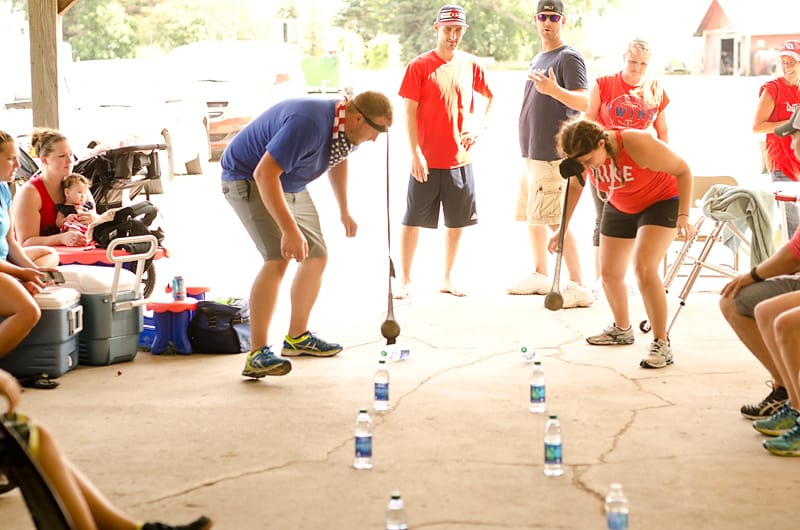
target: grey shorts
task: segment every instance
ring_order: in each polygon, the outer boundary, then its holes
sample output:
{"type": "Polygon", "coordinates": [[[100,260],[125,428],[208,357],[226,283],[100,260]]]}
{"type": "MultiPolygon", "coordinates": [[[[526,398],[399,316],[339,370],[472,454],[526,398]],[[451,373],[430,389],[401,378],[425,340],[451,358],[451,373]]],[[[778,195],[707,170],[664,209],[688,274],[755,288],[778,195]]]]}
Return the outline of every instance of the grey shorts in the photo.
{"type": "Polygon", "coordinates": [[[559,170],[560,160],[552,161],[542,161],[525,159],[526,166],[525,171],[520,180],[520,185],[515,214],[515,220],[525,220],[529,226],[538,225],[557,225],[561,223],[565,187],[567,181],[561,177],[559,170]]]}
{"type": "MultiPolygon", "coordinates": [[[[222,181],[222,193],[239,218],[265,261],[283,259],[281,252],[281,230],[266,209],[260,196],[254,181],[248,180],[222,181]]],[[[290,212],[307,241],[309,247],[308,258],[327,257],[327,248],[321,230],[318,214],[308,191],[296,193],[284,193],[290,212]]]]}
{"type": "Polygon", "coordinates": [[[751,284],[741,289],[735,297],[735,301],[737,312],[743,316],[754,318],[754,309],[757,304],[765,300],[784,294],[797,291],[800,291],[800,275],[783,275],[769,278],[764,281],[751,284]]]}

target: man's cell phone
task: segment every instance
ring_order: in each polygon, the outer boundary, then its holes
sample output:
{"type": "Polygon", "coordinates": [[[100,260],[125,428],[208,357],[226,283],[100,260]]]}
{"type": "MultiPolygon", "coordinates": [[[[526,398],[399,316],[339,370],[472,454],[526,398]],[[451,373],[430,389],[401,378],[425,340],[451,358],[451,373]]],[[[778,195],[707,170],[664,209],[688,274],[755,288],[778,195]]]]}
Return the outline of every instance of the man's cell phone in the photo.
{"type": "Polygon", "coordinates": [[[43,281],[46,282],[52,281],[57,284],[61,284],[65,283],[65,279],[63,275],[60,271],[43,271],[43,281]]]}

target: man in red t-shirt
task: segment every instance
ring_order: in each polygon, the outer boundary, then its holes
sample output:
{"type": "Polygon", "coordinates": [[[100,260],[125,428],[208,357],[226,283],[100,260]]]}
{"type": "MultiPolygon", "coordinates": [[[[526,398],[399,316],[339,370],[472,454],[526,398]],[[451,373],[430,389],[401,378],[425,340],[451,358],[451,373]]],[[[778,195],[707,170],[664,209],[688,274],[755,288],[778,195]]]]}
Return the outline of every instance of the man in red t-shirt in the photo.
{"type": "Polygon", "coordinates": [[[407,194],[407,206],[401,234],[401,274],[399,288],[395,290],[395,298],[406,298],[409,294],[411,269],[421,227],[437,229],[441,207],[447,229],[444,272],[439,291],[457,296],[464,296],[453,284],[450,276],[458,249],[463,227],[476,224],[478,219],[471,159],[471,151],[491,106],[493,96],[486,79],[486,73],[475,56],[456,50],[468,27],[464,9],[456,5],[445,5],[439,11],[433,26],[437,36],[437,47],[417,57],[408,64],[399,92],[404,99],[411,156],[411,172],[407,194]],[[475,118],[475,92],[487,99],[482,121],[475,118]]]}

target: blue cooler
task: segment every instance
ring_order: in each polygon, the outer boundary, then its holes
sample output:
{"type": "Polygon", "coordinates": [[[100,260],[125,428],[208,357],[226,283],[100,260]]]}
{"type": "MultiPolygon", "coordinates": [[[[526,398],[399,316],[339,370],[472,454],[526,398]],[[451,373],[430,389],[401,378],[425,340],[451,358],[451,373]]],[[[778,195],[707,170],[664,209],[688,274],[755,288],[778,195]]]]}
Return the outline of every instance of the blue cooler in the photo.
{"type": "Polygon", "coordinates": [[[43,376],[56,379],[77,366],[79,359],[79,337],[83,323],[83,314],[79,291],[67,287],[51,286],[34,296],[41,310],[41,319],[24,340],[11,352],[0,359],[0,367],[19,378],[26,378],[43,376]]]}
{"type": "Polygon", "coordinates": [[[79,341],[79,360],[81,364],[98,366],[134,360],[138,350],[139,336],[143,329],[142,307],[124,303],[135,300],[136,274],[121,268],[119,283],[117,287],[116,300],[112,302],[112,291],[115,268],[110,267],[83,265],[66,265],[59,268],[66,280],[65,285],[73,288],[79,291],[84,313],[84,328],[79,341]]]}

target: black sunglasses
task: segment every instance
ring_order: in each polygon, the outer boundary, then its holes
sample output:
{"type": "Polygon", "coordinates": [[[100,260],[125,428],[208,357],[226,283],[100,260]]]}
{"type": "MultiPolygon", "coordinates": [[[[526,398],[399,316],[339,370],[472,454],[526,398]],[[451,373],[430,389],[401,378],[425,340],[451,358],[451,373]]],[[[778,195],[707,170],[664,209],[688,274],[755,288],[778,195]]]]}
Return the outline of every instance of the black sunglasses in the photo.
{"type": "Polygon", "coordinates": [[[369,125],[380,133],[384,133],[387,132],[387,128],[372,121],[369,117],[365,115],[363,111],[351,100],[351,102],[356,111],[360,113],[368,125],[369,125]]]}
{"type": "Polygon", "coordinates": [[[555,23],[559,22],[561,20],[562,16],[563,15],[557,14],[547,14],[541,13],[536,15],[536,18],[541,22],[545,22],[549,17],[550,22],[555,23]]]}

